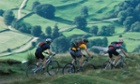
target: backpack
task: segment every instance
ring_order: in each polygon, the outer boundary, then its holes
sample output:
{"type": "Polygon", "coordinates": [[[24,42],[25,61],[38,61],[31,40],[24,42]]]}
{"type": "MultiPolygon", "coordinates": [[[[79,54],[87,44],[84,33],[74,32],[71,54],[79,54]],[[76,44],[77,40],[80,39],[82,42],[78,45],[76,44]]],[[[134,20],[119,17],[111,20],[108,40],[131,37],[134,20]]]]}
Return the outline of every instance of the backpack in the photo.
{"type": "Polygon", "coordinates": [[[42,42],[38,45],[42,48],[46,43],[45,42],[42,42]]]}
{"type": "Polygon", "coordinates": [[[77,51],[79,47],[82,43],[85,43],[81,40],[77,40],[73,42],[72,41],[72,45],[71,43],[72,47],[75,47],[77,51]]]}
{"type": "Polygon", "coordinates": [[[112,42],[111,43],[109,46],[109,48],[118,49],[120,47],[120,43],[118,42],[114,42],[116,41],[112,42]]]}

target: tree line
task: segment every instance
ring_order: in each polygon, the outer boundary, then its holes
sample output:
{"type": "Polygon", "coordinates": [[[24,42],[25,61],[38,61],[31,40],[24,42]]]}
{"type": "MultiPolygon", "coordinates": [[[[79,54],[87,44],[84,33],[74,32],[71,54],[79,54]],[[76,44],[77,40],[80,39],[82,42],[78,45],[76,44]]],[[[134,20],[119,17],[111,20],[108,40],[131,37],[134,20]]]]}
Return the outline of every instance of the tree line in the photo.
{"type": "MultiPolygon", "coordinates": [[[[63,34],[59,32],[59,29],[57,25],[54,25],[54,28],[49,27],[51,26],[46,27],[45,33],[43,33],[41,29],[42,29],[40,25],[33,26],[28,23],[22,22],[24,21],[17,22],[17,19],[16,19],[14,14],[12,10],[8,10],[4,11],[5,10],[0,9],[0,15],[4,17],[4,21],[6,25],[10,25],[14,28],[22,32],[32,34],[34,36],[42,38],[50,37],[54,39],[54,43],[53,45],[57,45],[55,42],[57,43],[57,39],[59,43],[60,41],[58,40],[63,40],[63,42],[62,41],[63,46],[64,46],[64,42],[70,42],[70,39],[67,39],[63,34]]],[[[80,13],[81,15],[74,18],[73,24],[75,24],[77,28],[89,33],[88,35],[83,35],[83,37],[90,37],[91,35],[106,36],[110,36],[114,34],[115,32],[115,27],[112,25],[102,26],[100,30],[99,30],[98,26],[92,26],[87,32],[87,22],[86,18],[88,17],[88,7],[86,6],[82,7],[80,13]]],[[[56,9],[53,5],[49,4],[41,4],[40,2],[36,1],[32,4],[32,9],[31,11],[39,15],[39,16],[43,17],[47,19],[55,19],[55,13],[56,9]]],[[[131,24],[127,24],[133,21],[130,15],[131,15],[129,11],[129,10],[133,8],[131,8],[127,10],[127,15],[128,17],[125,16],[126,12],[124,3],[125,4],[129,2],[126,1],[121,4],[120,3],[120,7],[118,11],[119,22],[125,24],[126,30],[127,32],[130,28],[129,29],[130,25],[131,24]],[[128,20],[125,18],[129,18],[128,20]]],[[[107,46],[108,41],[107,40],[107,38],[104,38],[103,41],[100,39],[96,39],[96,41],[90,41],[95,44],[93,44],[94,45],[107,46]],[[107,43],[103,43],[106,42],[107,42],[107,43]]],[[[131,26],[135,28],[131,28],[131,31],[137,29],[139,24],[138,19],[134,26],[132,24],[131,26]]],[[[53,49],[58,52],[66,52],[60,50],[55,47],[53,49]]],[[[62,50],[68,50],[68,48],[69,45],[65,45],[66,47],[61,47],[63,48],[62,50]]],[[[139,6],[135,6],[136,10],[139,10],[139,6]]],[[[136,2],[135,1],[135,0],[131,0],[129,4],[132,2],[136,2]]],[[[90,42],[90,46],[93,45],[90,42]]],[[[140,1],[138,0],[138,1],[136,0],[138,3],[140,1]]],[[[134,3],[135,5],[137,4],[135,3],[134,3]]],[[[69,38],[73,39],[70,37],[69,37],[69,38]]]]}

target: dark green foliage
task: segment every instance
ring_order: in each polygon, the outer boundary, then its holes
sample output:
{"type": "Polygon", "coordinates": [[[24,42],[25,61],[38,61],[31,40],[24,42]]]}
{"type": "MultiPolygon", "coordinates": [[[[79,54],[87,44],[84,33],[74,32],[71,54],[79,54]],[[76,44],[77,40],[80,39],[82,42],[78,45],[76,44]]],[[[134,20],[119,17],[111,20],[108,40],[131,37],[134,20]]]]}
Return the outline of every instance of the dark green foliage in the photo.
{"type": "Polygon", "coordinates": [[[115,32],[115,27],[113,25],[109,25],[107,26],[102,26],[102,28],[98,33],[98,35],[106,36],[110,36],[114,34],[115,32]]]}
{"type": "Polygon", "coordinates": [[[87,24],[87,22],[85,18],[81,16],[77,16],[79,17],[75,17],[74,22],[74,23],[77,27],[78,28],[82,30],[84,30],[86,28],[87,24]]]}
{"type": "Polygon", "coordinates": [[[124,2],[120,4],[118,14],[119,22],[124,25],[125,29],[125,31],[131,31],[129,30],[133,31],[133,29],[131,29],[131,27],[135,22],[140,21],[140,0],[128,0],[124,1],[124,2]]]}
{"type": "Polygon", "coordinates": [[[7,25],[11,25],[12,21],[14,20],[15,16],[12,10],[8,10],[6,11],[5,11],[3,15],[4,19],[4,23],[7,25]]]}
{"type": "Polygon", "coordinates": [[[27,59],[28,62],[27,63],[28,65],[33,64],[37,61],[35,55],[31,53],[29,53],[27,59]]]}
{"type": "Polygon", "coordinates": [[[121,33],[119,36],[119,38],[123,37],[121,33]]]}
{"type": "Polygon", "coordinates": [[[3,16],[4,10],[0,9],[0,16],[3,16]]]}
{"type": "Polygon", "coordinates": [[[99,46],[106,47],[108,43],[108,40],[105,36],[103,39],[97,38],[99,39],[90,40],[88,46],[89,47],[95,46],[99,46]]]}
{"type": "Polygon", "coordinates": [[[52,28],[49,26],[48,26],[45,31],[45,32],[47,36],[47,37],[51,37],[52,32],[52,28]]]}
{"type": "Polygon", "coordinates": [[[32,11],[34,11],[39,4],[40,6],[40,2],[36,1],[35,1],[32,6],[32,11]]]}
{"type": "Polygon", "coordinates": [[[23,22],[18,26],[20,27],[17,27],[19,31],[26,33],[30,33],[31,32],[30,28],[31,30],[31,25],[29,23],[25,23],[23,22]]]}
{"type": "Polygon", "coordinates": [[[102,43],[103,47],[107,47],[108,43],[108,41],[107,37],[105,37],[102,39],[103,45],[102,43]]]}
{"type": "Polygon", "coordinates": [[[11,52],[11,49],[9,48],[8,47],[7,52],[11,52]]]}
{"type": "Polygon", "coordinates": [[[35,47],[36,46],[36,42],[32,42],[32,47],[35,47]]]}
{"type": "Polygon", "coordinates": [[[91,27],[89,32],[93,34],[97,35],[98,29],[99,31],[98,26],[93,26],[91,27]]]}
{"type": "Polygon", "coordinates": [[[60,35],[59,30],[57,25],[55,25],[52,33],[52,37],[53,39],[59,37],[60,35]]]}
{"type": "Polygon", "coordinates": [[[131,26],[134,22],[134,20],[133,16],[128,16],[130,17],[127,17],[123,23],[123,24],[125,27],[126,28],[125,31],[129,31],[131,27],[131,26]]]}
{"type": "Polygon", "coordinates": [[[53,5],[49,4],[39,4],[41,5],[37,5],[35,12],[39,15],[46,18],[51,19],[53,19],[55,16],[55,7],[53,5]]]}
{"type": "Polygon", "coordinates": [[[91,48],[90,51],[95,52],[93,53],[99,54],[100,52],[100,50],[96,48],[91,48]]]}
{"type": "Polygon", "coordinates": [[[35,26],[31,29],[31,33],[34,37],[35,36],[39,37],[41,34],[42,33],[41,26],[35,26]]]}
{"type": "Polygon", "coordinates": [[[89,7],[85,6],[81,8],[81,16],[86,17],[88,16],[88,8],[89,7]]]}
{"type": "Polygon", "coordinates": [[[134,23],[131,25],[131,31],[138,32],[140,32],[140,22],[138,21],[134,23]]]}
{"type": "Polygon", "coordinates": [[[69,43],[66,38],[67,37],[62,36],[60,37],[59,37],[53,40],[52,47],[53,51],[56,53],[66,53],[64,52],[68,51],[69,47],[69,43]]]}

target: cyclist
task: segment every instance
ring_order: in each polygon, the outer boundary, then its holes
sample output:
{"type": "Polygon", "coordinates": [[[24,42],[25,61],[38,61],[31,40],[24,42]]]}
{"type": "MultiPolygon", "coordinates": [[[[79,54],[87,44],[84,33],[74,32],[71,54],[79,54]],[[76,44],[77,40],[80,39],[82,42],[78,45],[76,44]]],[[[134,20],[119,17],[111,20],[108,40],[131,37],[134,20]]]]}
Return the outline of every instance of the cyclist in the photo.
{"type": "Polygon", "coordinates": [[[72,45],[70,52],[71,57],[72,56],[73,59],[72,62],[73,65],[76,60],[76,58],[81,58],[79,59],[80,65],[81,70],[83,66],[83,64],[82,66],[84,58],[83,54],[81,50],[83,50],[84,49],[88,55],[89,56],[92,58],[94,57],[92,56],[91,55],[88,50],[87,47],[87,43],[90,42],[86,39],[82,40],[80,40],[75,43],[73,43],[77,45],[72,45]]]}
{"type": "Polygon", "coordinates": [[[49,54],[53,54],[50,49],[50,45],[52,42],[53,41],[49,38],[47,38],[45,42],[41,42],[38,46],[35,52],[36,59],[38,60],[36,64],[38,67],[39,65],[40,64],[38,63],[43,62],[43,69],[45,69],[46,64],[46,60],[44,54],[43,56],[43,52],[45,52],[47,50],[49,54]]]}
{"type": "Polygon", "coordinates": [[[120,55],[117,51],[117,49],[120,49],[125,56],[126,57],[128,57],[126,53],[123,48],[122,43],[123,45],[123,39],[119,39],[119,41],[117,42],[112,42],[108,47],[108,51],[107,52],[109,55],[110,60],[114,66],[115,64],[119,59],[120,57],[120,55]],[[116,57],[114,61],[112,57],[113,57],[114,54],[116,57]]]}

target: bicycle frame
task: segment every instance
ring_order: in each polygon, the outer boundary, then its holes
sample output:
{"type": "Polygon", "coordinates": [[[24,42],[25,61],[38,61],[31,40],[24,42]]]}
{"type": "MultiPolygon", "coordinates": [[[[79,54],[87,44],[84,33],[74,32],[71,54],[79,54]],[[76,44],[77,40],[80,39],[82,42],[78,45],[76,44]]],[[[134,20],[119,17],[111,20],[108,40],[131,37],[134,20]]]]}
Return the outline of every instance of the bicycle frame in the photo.
{"type": "Polygon", "coordinates": [[[127,67],[127,63],[125,62],[123,56],[121,54],[120,57],[118,61],[117,61],[115,65],[113,65],[109,60],[107,63],[105,67],[105,69],[110,69],[116,68],[120,67],[118,68],[123,68],[127,67]]]}
{"type": "Polygon", "coordinates": [[[29,65],[26,71],[26,75],[29,76],[31,72],[31,76],[33,73],[33,75],[37,75],[38,74],[39,75],[41,71],[41,75],[43,71],[43,74],[47,69],[47,73],[51,76],[58,73],[59,69],[59,63],[55,60],[51,59],[55,56],[55,54],[53,55],[49,55],[46,61],[46,65],[47,65],[45,68],[46,70],[43,69],[43,65],[41,61],[41,63],[38,67],[36,64],[33,64],[29,65]],[[54,64],[55,64],[55,65],[54,66],[54,64]]]}

